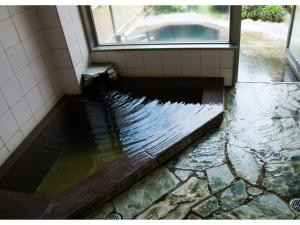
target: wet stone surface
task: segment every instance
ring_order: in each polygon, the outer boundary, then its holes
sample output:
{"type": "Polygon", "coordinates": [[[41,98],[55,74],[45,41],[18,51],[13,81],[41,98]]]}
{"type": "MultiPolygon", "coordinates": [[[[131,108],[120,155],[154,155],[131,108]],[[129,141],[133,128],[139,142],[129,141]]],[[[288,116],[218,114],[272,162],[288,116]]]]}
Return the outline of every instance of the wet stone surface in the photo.
{"type": "Polygon", "coordinates": [[[260,189],[255,187],[250,187],[247,189],[247,193],[251,195],[256,196],[264,192],[263,191],[263,190],[260,189]]]}
{"type": "Polygon", "coordinates": [[[228,145],[228,153],[230,161],[232,164],[234,168],[237,175],[244,179],[253,184],[257,184],[256,183],[260,174],[261,168],[261,167],[257,161],[252,154],[242,149],[243,148],[235,147],[231,146],[230,148],[228,145]]]}
{"type": "Polygon", "coordinates": [[[264,219],[293,219],[295,215],[292,212],[287,204],[280,199],[280,198],[273,194],[268,193],[254,200],[253,200],[245,205],[241,206],[233,211],[233,213],[237,215],[239,218],[244,219],[257,219],[255,218],[264,219]]]}
{"type": "Polygon", "coordinates": [[[223,165],[216,167],[211,168],[206,170],[207,175],[210,186],[213,193],[215,193],[225,188],[231,184],[233,182],[234,178],[229,168],[226,164],[223,164],[223,165]]]}
{"type": "Polygon", "coordinates": [[[180,180],[183,181],[187,180],[188,177],[192,175],[193,172],[192,171],[180,170],[175,170],[175,173],[177,177],[179,177],[180,180]]]}
{"type": "Polygon", "coordinates": [[[164,200],[159,202],[148,209],[137,217],[137,219],[180,219],[185,217],[189,212],[191,207],[201,200],[209,196],[208,185],[206,180],[199,179],[195,177],[191,177],[186,183],[184,183],[168,195],[164,200]]]}
{"type": "Polygon", "coordinates": [[[212,134],[208,135],[203,138],[196,144],[190,147],[184,152],[180,155],[178,160],[174,163],[174,167],[178,169],[184,169],[189,170],[202,171],[210,167],[222,164],[225,160],[224,151],[224,133],[221,131],[214,131],[212,134]]]}
{"type": "Polygon", "coordinates": [[[267,189],[286,196],[291,196],[300,193],[300,159],[296,158],[295,160],[286,161],[274,163],[271,163],[266,166],[266,172],[263,184],[267,189]]]}
{"type": "Polygon", "coordinates": [[[214,214],[214,217],[212,218],[217,219],[227,220],[232,219],[237,219],[235,216],[229,213],[228,213],[224,212],[226,213],[214,214]]]}
{"type": "Polygon", "coordinates": [[[187,219],[192,219],[190,220],[199,219],[203,219],[201,217],[197,216],[198,215],[191,213],[193,214],[188,215],[187,219]]]}
{"type": "Polygon", "coordinates": [[[230,209],[239,206],[248,196],[246,192],[246,186],[244,181],[243,180],[239,180],[224,191],[221,195],[222,208],[225,209],[230,209]]]}
{"type": "Polygon", "coordinates": [[[169,172],[167,168],[162,167],[149,175],[137,183],[128,190],[116,197],[113,201],[116,211],[121,214],[124,219],[130,219],[137,215],[145,209],[149,207],[152,203],[174,188],[179,182],[175,175],[169,172]]]}
{"type": "Polygon", "coordinates": [[[209,199],[200,204],[195,206],[192,210],[194,212],[197,214],[198,214],[203,217],[207,217],[208,216],[219,209],[220,207],[218,203],[218,200],[214,197],[213,197],[209,199]]]}
{"type": "Polygon", "coordinates": [[[199,219],[203,218],[210,219],[290,219],[297,218],[287,204],[290,199],[300,195],[300,85],[288,84],[238,83],[235,88],[228,91],[226,95],[226,104],[225,117],[220,129],[208,134],[196,143],[166,163],[169,169],[163,166],[152,173],[115,198],[111,203],[94,213],[90,218],[104,218],[113,211],[122,214],[123,218],[152,219],[199,219]],[[221,208],[217,208],[219,203],[221,208]]]}

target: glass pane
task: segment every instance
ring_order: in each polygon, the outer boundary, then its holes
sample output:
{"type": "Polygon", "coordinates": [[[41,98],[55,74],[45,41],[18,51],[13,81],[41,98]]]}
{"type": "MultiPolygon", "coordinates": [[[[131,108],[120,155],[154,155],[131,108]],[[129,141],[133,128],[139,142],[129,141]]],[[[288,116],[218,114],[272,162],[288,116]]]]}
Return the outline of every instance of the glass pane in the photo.
{"type": "Polygon", "coordinates": [[[289,47],[290,50],[292,51],[293,55],[297,60],[300,64],[300,30],[298,26],[299,26],[300,22],[300,10],[298,6],[296,8],[294,19],[291,36],[289,47]]]}
{"type": "Polygon", "coordinates": [[[190,43],[213,42],[229,42],[230,6],[213,6],[183,5],[145,6],[141,5],[121,6],[111,6],[93,5],[92,9],[97,33],[100,44],[124,44],[167,43],[190,43]]]}

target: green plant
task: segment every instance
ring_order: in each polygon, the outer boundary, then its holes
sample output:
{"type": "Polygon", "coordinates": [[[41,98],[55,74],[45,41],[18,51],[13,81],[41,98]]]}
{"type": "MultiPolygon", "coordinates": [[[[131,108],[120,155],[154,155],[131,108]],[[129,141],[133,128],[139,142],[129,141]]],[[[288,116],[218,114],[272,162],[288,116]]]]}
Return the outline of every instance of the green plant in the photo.
{"type": "Polygon", "coordinates": [[[242,9],[242,19],[249,19],[258,20],[260,17],[260,6],[243,6],[242,9]]]}
{"type": "Polygon", "coordinates": [[[180,5],[163,5],[159,6],[154,6],[152,11],[151,14],[156,15],[172,13],[177,12],[186,12],[188,10],[187,7],[188,6],[180,5]]]}
{"type": "Polygon", "coordinates": [[[281,6],[269,5],[271,6],[243,6],[242,11],[242,19],[251,19],[256,20],[260,19],[264,21],[279,22],[280,22],[283,20],[286,10],[281,6]]]}
{"type": "Polygon", "coordinates": [[[261,10],[260,15],[260,19],[262,19],[264,21],[281,22],[283,20],[285,13],[284,9],[280,6],[270,5],[272,6],[264,6],[261,10]]]}

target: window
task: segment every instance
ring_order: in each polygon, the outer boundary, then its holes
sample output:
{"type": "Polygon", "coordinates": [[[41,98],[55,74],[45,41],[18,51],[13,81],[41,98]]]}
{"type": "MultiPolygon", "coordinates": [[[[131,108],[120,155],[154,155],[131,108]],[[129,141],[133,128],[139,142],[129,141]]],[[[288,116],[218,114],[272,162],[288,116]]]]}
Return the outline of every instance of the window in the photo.
{"type": "Polygon", "coordinates": [[[99,45],[143,44],[156,44],[197,43],[229,43],[230,14],[230,6],[177,5],[165,5],[161,6],[157,5],[153,6],[134,5],[126,6],[94,5],[90,9],[93,17],[95,33],[97,37],[99,45]]]}

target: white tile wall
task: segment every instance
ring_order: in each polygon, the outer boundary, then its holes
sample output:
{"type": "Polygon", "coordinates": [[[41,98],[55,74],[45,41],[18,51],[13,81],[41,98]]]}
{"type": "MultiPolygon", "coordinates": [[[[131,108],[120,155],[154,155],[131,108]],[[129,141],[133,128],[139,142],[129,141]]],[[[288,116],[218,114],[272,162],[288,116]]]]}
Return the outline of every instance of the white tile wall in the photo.
{"type": "MultiPolygon", "coordinates": [[[[57,81],[56,70],[40,21],[36,7],[24,6],[0,6],[0,103],[0,166],[7,158],[54,105],[62,95],[62,92],[57,81]]],[[[47,21],[56,21],[48,18],[47,21]]]]}
{"type": "Polygon", "coordinates": [[[221,67],[220,62],[220,51],[218,50],[202,50],[201,53],[201,67],[203,68],[207,68],[211,69],[215,68],[219,68],[221,67]]]}
{"type": "Polygon", "coordinates": [[[7,110],[8,112],[9,108],[1,92],[0,93],[0,118],[7,110]]]}
{"type": "Polygon", "coordinates": [[[8,10],[6,6],[0,6],[0,20],[2,20],[8,18],[10,15],[8,10]]]}
{"type": "Polygon", "coordinates": [[[1,53],[0,54],[0,63],[1,73],[0,80],[0,84],[6,81],[14,75],[14,72],[10,64],[6,54],[3,52],[1,53]]]}
{"type": "Polygon", "coordinates": [[[2,84],[0,88],[9,106],[12,107],[23,95],[23,93],[16,76],[11,77],[9,80],[2,84]]]}
{"type": "Polygon", "coordinates": [[[12,20],[13,19],[10,18],[0,21],[0,31],[1,29],[0,36],[0,40],[4,48],[5,49],[6,49],[14,45],[19,42],[19,37],[12,20]]]}
{"type": "Polygon", "coordinates": [[[0,150],[0,165],[8,158],[11,153],[10,153],[6,147],[7,146],[3,146],[0,150]]]}
{"type": "Polygon", "coordinates": [[[39,40],[38,39],[39,37],[37,33],[36,33],[32,35],[23,40],[22,39],[22,44],[24,48],[25,52],[26,55],[29,61],[31,62],[38,58],[42,53],[42,50],[39,44],[39,40]]]}
{"type": "Polygon", "coordinates": [[[45,102],[44,101],[39,88],[40,87],[36,86],[26,94],[26,98],[33,113],[36,113],[45,102]]]}
{"type": "Polygon", "coordinates": [[[91,61],[95,63],[100,62],[113,62],[122,76],[147,76],[154,77],[158,76],[173,77],[224,77],[226,86],[231,86],[232,84],[233,69],[234,51],[230,49],[218,50],[200,49],[202,50],[160,50],[138,51],[125,51],[91,52],[91,61]]]}
{"type": "Polygon", "coordinates": [[[27,10],[22,12],[18,14],[17,14],[12,17],[14,24],[17,30],[19,36],[21,40],[22,40],[34,33],[34,28],[32,24],[31,25],[31,21],[29,18],[29,11],[27,10]]]}
{"type": "Polygon", "coordinates": [[[79,84],[82,73],[89,63],[89,53],[81,20],[79,14],[78,6],[57,6],[51,7],[39,6],[38,9],[38,13],[41,18],[42,27],[45,29],[46,37],[56,69],[58,70],[61,86],[66,94],[76,94],[80,93],[80,86],[79,84]],[[62,71],[68,72],[62,76],[62,71]],[[48,21],[51,17],[52,22],[48,21]]]}
{"type": "Polygon", "coordinates": [[[15,104],[12,108],[12,112],[20,128],[21,127],[22,127],[27,120],[32,116],[32,113],[29,107],[25,98],[24,96],[22,99],[15,104]]]}
{"type": "Polygon", "coordinates": [[[2,139],[5,143],[8,142],[11,137],[17,132],[19,128],[15,119],[13,116],[12,112],[10,110],[8,111],[0,117],[0,135],[2,139]]]}
{"type": "Polygon", "coordinates": [[[18,72],[27,65],[29,64],[29,62],[27,58],[21,42],[19,42],[19,43],[13,46],[7,50],[6,49],[6,53],[11,64],[15,72],[18,72]]]}
{"type": "Polygon", "coordinates": [[[21,86],[24,93],[26,93],[33,88],[36,84],[36,80],[34,76],[33,69],[32,71],[31,65],[28,65],[19,72],[16,74],[21,86]]]}

